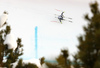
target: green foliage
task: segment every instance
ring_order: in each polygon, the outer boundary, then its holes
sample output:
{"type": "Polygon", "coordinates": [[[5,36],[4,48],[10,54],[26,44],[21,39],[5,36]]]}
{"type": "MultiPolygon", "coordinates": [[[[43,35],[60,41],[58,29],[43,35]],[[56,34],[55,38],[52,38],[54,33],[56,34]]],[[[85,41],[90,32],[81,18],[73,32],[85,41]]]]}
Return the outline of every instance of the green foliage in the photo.
{"type": "Polygon", "coordinates": [[[29,63],[24,63],[22,59],[21,58],[18,62],[17,66],[14,68],[38,68],[35,64],[29,63]]]}
{"type": "Polygon", "coordinates": [[[49,68],[62,68],[62,67],[56,64],[54,64],[46,62],[46,64],[48,67],[49,68]]]}
{"type": "Polygon", "coordinates": [[[80,61],[78,59],[78,55],[76,54],[72,56],[74,57],[73,64],[74,68],[80,68],[80,61]]]}
{"type": "Polygon", "coordinates": [[[6,35],[10,33],[11,29],[10,26],[6,26],[6,29],[4,30],[6,35]]]}
{"type": "Polygon", "coordinates": [[[16,67],[14,68],[23,68],[23,60],[21,59],[19,59],[19,61],[16,67]]]}
{"type": "Polygon", "coordinates": [[[98,3],[96,1],[94,4],[90,4],[91,10],[91,11],[94,15],[98,13],[99,13],[98,7],[98,3]]]}
{"type": "Polygon", "coordinates": [[[71,68],[71,61],[68,59],[69,55],[68,50],[67,49],[63,49],[62,48],[61,53],[56,59],[57,63],[55,63],[45,62],[48,67],[49,68],[71,68]]]}
{"type": "Polygon", "coordinates": [[[29,63],[27,64],[26,64],[22,67],[25,68],[38,68],[35,64],[29,63]]]}
{"type": "MultiPolygon", "coordinates": [[[[27,63],[27,64],[23,63],[22,59],[19,60],[19,58],[21,55],[23,55],[23,48],[22,49],[23,45],[21,44],[21,39],[19,38],[16,40],[17,46],[15,49],[12,48],[12,49],[9,49],[9,44],[4,44],[4,42],[5,41],[8,34],[10,34],[11,30],[10,26],[7,25],[5,29],[3,29],[0,31],[0,68],[2,67],[12,68],[13,67],[13,63],[17,62],[18,60],[20,61],[18,63],[16,67],[16,68],[38,68],[37,66],[31,63],[27,63]],[[6,58],[4,59],[4,58],[6,58]]],[[[4,25],[7,24],[6,21],[5,24],[3,25],[4,26],[4,25]]],[[[11,42],[10,43],[11,43],[11,42]]],[[[43,61],[43,60],[42,60],[43,61]]],[[[43,62],[42,62],[43,63],[43,62]]]]}
{"type": "Polygon", "coordinates": [[[44,62],[45,58],[43,57],[41,58],[40,59],[40,64],[43,65],[41,64],[46,63],[44,62]]]}
{"type": "MultiPolygon", "coordinates": [[[[88,26],[84,26],[83,28],[85,32],[85,35],[82,36],[82,35],[78,37],[79,43],[78,48],[79,50],[77,59],[78,58],[79,59],[82,64],[83,62],[83,67],[86,68],[100,68],[100,64],[99,66],[100,62],[100,58],[99,60],[100,54],[100,13],[98,8],[98,4],[96,1],[95,3],[91,4],[93,3],[90,4],[91,10],[91,11],[93,15],[94,16],[90,17],[89,18],[88,13],[85,17],[85,19],[88,20],[89,24],[88,22],[88,26]]],[[[76,57],[75,59],[75,63],[77,61],[76,57]]],[[[75,68],[77,68],[76,66],[75,68]]],[[[76,65],[77,67],[77,64],[76,65]]]]}
{"type": "Polygon", "coordinates": [[[56,59],[58,63],[58,65],[59,65],[64,68],[70,68],[71,66],[71,62],[68,58],[69,54],[67,49],[63,49],[62,51],[61,49],[61,53],[56,59]]]}
{"type": "Polygon", "coordinates": [[[64,49],[60,51],[63,53],[62,54],[65,59],[68,58],[69,54],[68,55],[68,50],[64,49]]]}
{"type": "Polygon", "coordinates": [[[17,46],[15,50],[12,48],[13,49],[9,49],[9,44],[4,44],[5,39],[6,41],[6,37],[9,33],[10,34],[11,29],[10,26],[7,25],[6,28],[1,30],[0,33],[0,67],[3,67],[12,68],[12,63],[16,62],[18,60],[18,56],[19,58],[23,53],[23,49],[22,49],[23,45],[21,44],[21,40],[19,37],[17,40],[17,46]],[[22,50],[19,49],[21,48],[22,50]],[[5,59],[4,60],[4,58],[5,58],[5,59]]]}
{"type": "Polygon", "coordinates": [[[65,60],[63,56],[61,55],[59,55],[57,59],[56,59],[59,65],[65,66],[65,60]]]}

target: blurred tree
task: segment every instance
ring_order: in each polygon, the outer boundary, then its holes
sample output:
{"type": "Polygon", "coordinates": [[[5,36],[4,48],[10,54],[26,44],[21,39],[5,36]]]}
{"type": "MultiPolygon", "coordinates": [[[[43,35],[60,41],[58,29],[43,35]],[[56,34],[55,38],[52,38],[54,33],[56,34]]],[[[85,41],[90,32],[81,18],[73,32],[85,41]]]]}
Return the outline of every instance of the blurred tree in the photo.
{"type": "Polygon", "coordinates": [[[92,16],[93,17],[89,17],[87,13],[85,16],[85,18],[88,22],[88,25],[83,27],[85,32],[85,34],[78,37],[79,43],[78,48],[79,50],[78,55],[78,59],[83,63],[83,67],[86,68],[100,68],[100,12],[98,8],[98,4],[96,1],[95,3],[91,3],[90,5],[92,16]]]}
{"type": "Polygon", "coordinates": [[[67,49],[63,49],[62,51],[61,49],[61,53],[56,59],[58,63],[58,65],[59,65],[63,68],[71,68],[71,61],[68,59],[69,55],[68,50],[67,49]]]}
{"type": "Polygon", "coordinates": [[[35,64],[31,63],[27,63],[29,64],[24,64],[23,68],[38,68],[35,64]]]}
{"type": "Polygon", "coordinates": [[[43,57],[41,58],[40,59],[40,63],[41,65],[46,62],[44,60],[46,59],[43,57]]]}
{"type": "Polygon", "coordinates": [[[76,53],[74,56],[73,54],[73,59],[74,57],[72,65],[75,67],[73,68],[80,68],[80,61],[78,61],[78,55],[76,53]]]}
{"type": "Polygon", "coordinates": [[[23,60],[21,59],[19,59],[18,63],[15,68],[23,68],[23,60]]]}
{"type": "MultiPolygon", "coordinates": [[[[20,61],[19,58],[22,54],[23,56],[23,47],[22,49],[23,45],[21,44],[21,40],[19,37],[16,42],[17,44],[16,48],[15,49],[13,48],[9,48],[11,45],[10,44],[5,44],[5,42],[7,35],[9,35],[11,31],[11,30],[10,26],[7,25],[6,24],[8,23],[4,22],[6,23],[2,26],[6,25],[5,29],[1,29],[2,27],[0,29],[0,68],[3,67],[12,68],[14,63],[18,61],[19,60],[18,64],[16,67],[17,68],[37,68],[37,66],[33,64],[29,63],[25,64],[24,65],[21,58],[20,61]]],[[[12,45],[12,46],[16,46],[14,45],[12,45]]],[[[8,42],[11,43],[13,42],[8,42]]],[[[9,39],[10,41],[10,38],[9,39]]]]}
{"type": "Polygon", "coordinates": [[[68,50],[67,49],[63,49],[62,48],[61,53],[56,59],[57,63],[55,62],[56,63],[45,62],[48,67],[49,68],[71,68],[71,61],[68,59],[69,55],[68,50]]]}
{"type": "MultiPolygon", "coordinates": [[[[17,40],[17,46],[15,50],[12,48],[13,49],[9,49],[9,44],[4,44],[5,39],[6,41],[6,37],[9,33],[10,34],[11,29],[10,26],[6,26],[6,29],[2,29],[0,32],[0,67],[4,67],[11,68],[12,67],[12,63],[16,62],[18,58],[19,57],[23,54],[22,50],[23,51],[22,47],[23,45],[21,44],[21,40],[19,37],[17,40]],[[20,49],[21,47],[21,51],[20,49]]],[[[10,41],[10,43],[11,43],[11,42],[10,41]]]]}
{"type": "Polygon", "coordinates": [[[18,62],[17,66],[14,68],[38,68],[35,64],[29,63],[24,63],[22,59],[21,58],[18,62]]]}
{"type": "Polygon", "coordinates": [[[47,68],[62,68],[60,65],[47,62],[46,61],[46,65],[49,67],[47,68]]]}

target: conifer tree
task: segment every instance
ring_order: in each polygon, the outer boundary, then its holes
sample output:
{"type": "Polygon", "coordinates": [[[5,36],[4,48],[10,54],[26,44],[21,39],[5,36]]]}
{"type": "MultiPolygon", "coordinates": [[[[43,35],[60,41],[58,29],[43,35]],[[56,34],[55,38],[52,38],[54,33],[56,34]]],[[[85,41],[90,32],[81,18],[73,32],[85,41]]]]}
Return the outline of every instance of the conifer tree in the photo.
{"type": "Polygon", "coordinates": [[[46,59],[43,57],[42,57],[41,56],[40,61],[40,62],[41,65],[46,62],[44,60],[46,59]]]}
{"type": "Polygon", "coordinates": [[[45,64],[49,67],[47,68],[71,68],[71,62],[69,58],[67,57],[69,57],[69,53],[67,49],[63,49],[62,48],[61,53],[56,59],[57,63],[43,62],[45,63],[47,63],[45,64]]]}
{"type": "Polygon", "coordinates": [[[35,64],[29,63],[24,63],[22,59],[21,58],[18,62],[17,66],[14,68],[38,68],[35,64]]]}
{"type": "MultiPolygon", "coordinates": [[[[5,41],[8,34],[9,35],[11,31],[10,25],[9,27],[6,22],[5,22],[1,28],[0,27],[1,31],[0,29],[0,68],[4,67],[11,68],[12,68],[14,63],[17,63],[18,60],[18,62],[17,66],[14,67],[17,68],[38,68],[35,64],[29,63],[26,64],[25,62],[24,64],[22,59],[19,59],[20,56],[23,55],[23,47],[22,49],[23,45],[21,43],[21,38],[19,38],[16,40],[17,46],[14,50],[14,48],[9,48],[10,46],[11,45],[6,43],[5,45],[5,41]],[[6,28],[5,29],[1,29],[3,27],[4,27],[5,24],[6,26],[6,28]]],[[[8,42],[11,43],[13,42],[8,42]]],[[[14,44],[13,46],[15,46],[14,44]]],[[[9,39],[10,41],[10,38],[9,39]]]]}
{"type": "Polygon", "coordinates": [[[57,64],[49,63],[51,62],[46,62],[47,67],[50,68],[61,68],[63,67],[57,64]]]}
{"type": "Polygon", "coordinates": [[[68,59],[69,55],[68,50],[67,49],[63,49],[62,51],[61,49],[61,53],[56,59],[58,63],[58,65],[59,65],[64,68],[70,68],[71,66],[71,62],[69,58],[68,59]]]}
{"type": "Polygon", "coordinates": [[[4,44],[4,42],[6,38],[7,35],[10,34],[11,29],[10,26],[8,26],[7,24],[6,29],[2,29],[0,32],[0,67],[4,67],[11,68],[12,67],[12,63],[16,62],[19,57],[24,53],[21,51],[24,51],[19,49],[22,48],[23,45],[21,44],[21,40],[22,39],[18,38],[16,44],[17,42],[17,46],[14,51],[13,47],[12,49],[9,49],[9,44],[4,44]],[[4,58],[5,58],[5,59],[4,60],[4,58]]]}
{"type": "Polygon", "coordinates": [[[78,61],[78,55],[76,53],[74,56],[73,54],[73,59],[74,57],[72,64],[74,68],[80,68],[80,61],[78,61]]]}
{"type": "Polygon", "coordinates": [[[83,67],[86,68],[100,68],[100,12],[98,8],[98,4],[96,1],[95,3],[91,3],[90,6],[92,15],[90,18],[88,14],[85,15],[85,18],[88,22],[87,26],[85,26],[83,27],[85,34],[78,37],[79,43],[78,48],[79,50],[78,55],[78,59],[83,63],[83,67]]]}

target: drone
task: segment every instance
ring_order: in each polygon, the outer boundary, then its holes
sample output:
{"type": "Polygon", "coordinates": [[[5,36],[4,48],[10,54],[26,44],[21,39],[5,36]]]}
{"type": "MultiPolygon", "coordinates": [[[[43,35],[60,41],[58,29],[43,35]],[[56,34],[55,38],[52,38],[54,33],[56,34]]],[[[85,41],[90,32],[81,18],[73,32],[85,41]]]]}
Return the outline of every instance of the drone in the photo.
{"type": "MultiPolygon", "coordinates": [[[[64,11],[62,11],[60,15],[54,14],[56,15],[55,18],[57,18],[62,25],[62,21],[66,21],[73,23],[72,22],[71,20],[73,19],[69,17],[66,17],[62,14],[64,14],[64,11]],[[67,19],[68,20],[66,20],[66,19],[67,19]]],[[[60,11],[62,10],[57,10],[57,9],[55,10],[60,11]]],[[[56,22],[58,21],[54,21],[52,22],[56,22]]]]}

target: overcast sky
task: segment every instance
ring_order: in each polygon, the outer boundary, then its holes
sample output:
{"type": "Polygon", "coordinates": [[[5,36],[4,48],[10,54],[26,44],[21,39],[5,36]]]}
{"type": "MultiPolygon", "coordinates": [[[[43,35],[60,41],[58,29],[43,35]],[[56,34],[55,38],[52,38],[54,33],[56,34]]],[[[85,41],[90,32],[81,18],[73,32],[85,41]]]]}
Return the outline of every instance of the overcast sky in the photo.
{"type": "Polygon", "coordinates": [[[22,43],[24,46],[24,52],[23,59],[31,59],[35,57],[35,38],[34,34],[36,25],[38,28],[38,58],[42,57],[43,56],[47,58],[52,58],[60,54],[60,50],[64,48],[67,48],[69,50],[70,54],[73,54],[77,52],[77,50],[76,46],[78,45],[78,41],[77,38],[79,35],[84,33],[82,27],[87,24],[87,21],[84,20],[84,16],[86,13],[90,13],[90,10],[89,3],[95,1],[93,0],[0,0],[0,14],[2,14],[5,10],[9,13],[7,22],[11,27],[11,33],[13,33],[16,38],[20,37],[22,39],[22,43]],[[67,21],[63,21],[63,24],[54,22],[50,22],[53,21],[59,21],[57,20],[59,19],[55,18],[55,14],[58,14],[58,16],[61,12],[54,10],[57,9],[64,11],[64,16],[73,18],[72,19],[73,23],[71,23],[67,21]]]}

